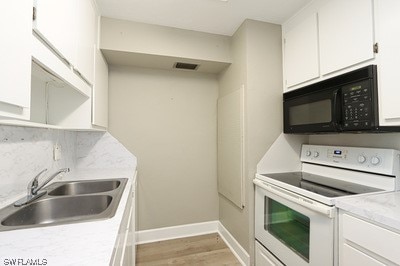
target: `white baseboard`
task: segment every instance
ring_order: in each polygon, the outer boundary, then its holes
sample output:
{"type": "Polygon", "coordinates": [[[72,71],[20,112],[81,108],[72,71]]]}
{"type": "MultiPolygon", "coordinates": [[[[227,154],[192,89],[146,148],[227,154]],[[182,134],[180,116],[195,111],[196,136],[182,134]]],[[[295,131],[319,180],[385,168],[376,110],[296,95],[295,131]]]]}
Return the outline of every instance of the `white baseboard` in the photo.
{"type": "Polygon", "coordinates": [[[222,238],[223,238],[225,242],[242,265],[249,266],[250,264],[250,257],[248,253],[230,233],[222,224],[222,223],[218,222],[218,231],[222,238]]]}
{"type": "Polygon", "coordinates": [[[167,227],[149,230],[144,230],[136,232],[136,244],[142,244],[172,239],[187,237],[206,234],[218,232],[241,264],[246,266],[250,265],[250,256],[246,251],[236,240],[222,224],[218,221],[212,221],[208,222],[182,225],[180,226],[167,227]]]}
{"type": "Polygon", "coordinates": [[[144,230],[136,232],[136,243],[139,244],[149,243],[159,241],[180,238],[193,236],[206,234],[218,232],[218,225],[219,221],[212,221],[208,222],[182,225],[178,226],[159,228],[158,229],[144,230]]]}

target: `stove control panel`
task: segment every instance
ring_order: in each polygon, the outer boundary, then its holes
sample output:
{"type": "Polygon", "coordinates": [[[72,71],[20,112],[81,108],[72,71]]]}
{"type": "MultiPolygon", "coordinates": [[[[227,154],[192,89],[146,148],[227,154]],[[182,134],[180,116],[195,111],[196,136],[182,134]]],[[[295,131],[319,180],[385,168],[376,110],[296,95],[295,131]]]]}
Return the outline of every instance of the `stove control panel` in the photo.
{"type": "Polygon", "coordinates": [[[388,175],[394,175],[400,166],[400,151],[392,149],[366,148],[360,147],[329,146],[317,145],[310,145],[302,144],[301,161],[316,164],[332,166],[363,171],[383,174],[388,175]]]}

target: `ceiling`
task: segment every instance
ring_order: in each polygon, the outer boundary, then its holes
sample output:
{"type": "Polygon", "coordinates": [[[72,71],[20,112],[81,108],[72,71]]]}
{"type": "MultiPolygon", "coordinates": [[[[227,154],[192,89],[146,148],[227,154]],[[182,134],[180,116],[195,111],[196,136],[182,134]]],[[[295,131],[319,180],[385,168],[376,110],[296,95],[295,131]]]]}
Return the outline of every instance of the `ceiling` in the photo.
{"type": "Polygon", "coordinates": [[[232,36],[245,19],[250,19],[268,22],[277,24],[281,24],[294,14],[294,13],[312,0],[96,0],[102,15],[106,17],[159,25],[211,33],[232,36]]]}

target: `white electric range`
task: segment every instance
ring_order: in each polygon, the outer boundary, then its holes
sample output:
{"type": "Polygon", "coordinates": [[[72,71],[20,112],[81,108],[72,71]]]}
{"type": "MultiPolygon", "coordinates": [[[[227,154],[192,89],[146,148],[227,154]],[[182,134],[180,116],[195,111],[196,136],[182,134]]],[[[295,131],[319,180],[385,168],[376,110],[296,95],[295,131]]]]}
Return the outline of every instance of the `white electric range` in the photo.
{"type": "Polygon", "coordinates": [[[255,231],[256,239],[270,256],[272,260],[289,266],[314,265],[336,265],[335,251],[337,247],[334,233],[337,229],[337,211],[335,207],[335,200],[340,197],[349,197],[361,194],[382,193],[386,191],[394,191],[398,185],[400,151],[389,149],[363,148],[357,147],[342,147],[311,145],[303,145],[301,153],[302,171],[298,172],[276,173],[257,173],[253,182],[256,186],[255,207],[255,231]]]}

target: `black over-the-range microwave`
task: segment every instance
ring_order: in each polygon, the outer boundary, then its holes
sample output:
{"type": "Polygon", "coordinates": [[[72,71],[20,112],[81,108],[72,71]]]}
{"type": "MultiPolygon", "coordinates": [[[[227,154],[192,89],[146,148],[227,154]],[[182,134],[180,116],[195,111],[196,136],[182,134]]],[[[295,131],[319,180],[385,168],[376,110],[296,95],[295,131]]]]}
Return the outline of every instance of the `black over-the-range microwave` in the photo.
{"type": "Polygon", "coordinates": [[[359,133],[376,132],[387,132],[400,131],[400,127],[385,127],[379,126],[377,79],[377,65],[370,65],[365,67],[292,91],[284,93],[283,97],[284,123],[284,133],[298,133],[303,134],[326,133],[351,132],[359,133]]]}

